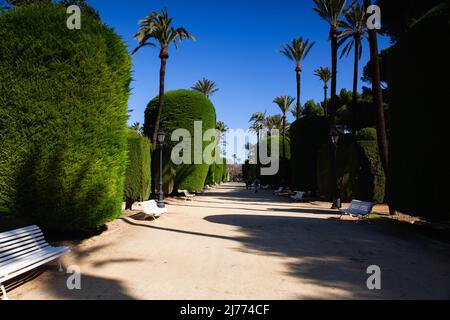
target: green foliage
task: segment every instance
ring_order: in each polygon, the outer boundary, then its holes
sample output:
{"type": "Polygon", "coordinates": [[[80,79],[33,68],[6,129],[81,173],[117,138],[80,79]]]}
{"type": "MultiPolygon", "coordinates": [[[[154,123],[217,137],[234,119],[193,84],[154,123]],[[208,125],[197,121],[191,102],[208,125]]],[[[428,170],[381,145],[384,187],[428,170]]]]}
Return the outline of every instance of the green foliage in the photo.
{"type": "Polygon", "coordinates": [[[120,215],[127,155],[126,150],[126,113],[131,75],[131,65],[126,46],[114,32],[99,21],[88,16],[84,17],[82,30],[68,31],[66,27],[67,14],[63,6],[55,4],[23,6],[0,15],[0,144],[0,207],[7,207],[31,222],[49,228],[58,230],[95,228],[120,215]]]}
{"type": "Polygon", "coordinates": [[[247,181],[253,181],[257,176],[257,165],[255,164],[250,164],[248,160],[242,165],[242,175],[244,180],[247,181]]]}
{"type": "Polygon", "coordinates": [[[207,185],[211,186],[214,185],[215,179],[215,168],[216,168],[215,164],[211,164],[209,167],[206,179],[205,180],[205,186],[207,185]]]}
{"type": "MultiPolygon", "coordinates": [[[[348,136],[341,136],[337,151],[337,177],[339,190],[342,200],[349,201],[355,199],[380,203],[384,202],[385,179],[383,170],[379,156],[377,143],[376,139],[354,141],[352,137],[348,136]]],[[[326,197],[327,199],[331,199],[333,182],[330,175],[331,165],[331,160],[330,156],[331,152],[329,144],[325,144],[320,148],[317,162],[318,184],[319,194],[326,197]]]]}
{"type": "Polygon", "coordinates": [[[450,32],[450,4],[448,3],[436,8],[414,24],[408,32],[399,41],[395,48],[389,62],[389,82],[392,93],[390,113],[391,117],[390,144],[390,170],[389,200],[395,210],[414,215],[447,220],[450,216],[442,202],[448,199],[449,191],[449,176],[447,167],[450,159],[446,145],[448,145],[447,118],[436,112],[424,112],[424,108],[432,108],[436,105],[444,109],[448,102],[448,81],[442,78],[448,74],[448,64],[445,63],[450,55],[450,48],[443,39],[447,39],[450,32]]]}
{"type": "Polygon", "coordinates": [[[377,132],[375,128],[364,128],[358,132],[357,137],[356,137],[358,141],[362,141],[367,140],[365,141],[377,140],[377,132]]]}
{"type": "Polygon", "coordinates": [[[136,201],[144,201],[149,198],[151,189],[151,145],[149,139],[140,135],[139,133],[134,130],[129,129],[128,134],[128,161],[125,178],[124,194],[126,198],[133,202],[136,201]]]}
{"type": "MultiPolygon", "coordinates": [[[[194,121],[202,121],[202,128],[203,132],[209,129],[214,129],[216,122],[215,110],[210,100],[200,93],[190,90],[176,90],[165,93],[165,101],[161,118],[161,127],[166,133],[166,150],[164,153],[170,155],[171,149],[178,143],[169,141],[173,131],[180,128],[184,128],[190,132],[192,139],[194,139],[194,121]]],[[[164,158],[164,162],[169,171],[174,170],[176,173],[173,179],[173,189],[187,189],[190,191],[200,191],[204,186],[209,169],[209,164],[187,164],[175,165],[171,162],[169,156],[164,158]]],[[[157,112],[158,104],[158,97],[155,97],[148,105],[145,114],[144,132],[147,136],[152,132],[157,112]]],[[[191,147],[192,163],[194,160],[194,142],[191,147]]],[[[210,142],[203,141],[203,150],[210,142]]],[[[174,191],[170,189],[169,193],[174,191]]]]}
{"type": "Polygon", "coordinates": [[[228,178],[228,168],[227,164],[226,159],[224,159],[224,163],[222,165],[222,182],[226,182],[228,178]]]}
{"type": "Polygon", "coordinates": [[[318,152],[322,145],[328,143],[329,137],[330,120],[326,117],[311,116],[302,118],[296,121],[292,124],[290,129],[291,153],[291,186],[296,190],[317,192],[317,160],[318,152]]]}
{"type": "Polygon", "coordinates": [[[304,104],[302,114],[305,116],[324,116],[324,109],[320,106],[315,103],[314,100],[309,100],[304,104]]]}
{"type": "MultiPolygon", "coordinates": [[[[269,158],[272,156],[272,139],[277,139],[278,143],[279,153],[278,158],[280,162],[279,169],[278,173],[272,176],[261,176],[260,178],[262,184],[281,185],[284,177],[288,178],[288,171],[289,173],[288,165],[291,155],[290,138],[288,134],[287,134],[285,139],[286,159],[283,160],[283,140],[282,136],[270,136],[266,138],[262,139],[260,143],[267,143],[267,149],[269,158]]],[[[271,165],[262,165],[262,167],[268,167],[271,165]]]]}

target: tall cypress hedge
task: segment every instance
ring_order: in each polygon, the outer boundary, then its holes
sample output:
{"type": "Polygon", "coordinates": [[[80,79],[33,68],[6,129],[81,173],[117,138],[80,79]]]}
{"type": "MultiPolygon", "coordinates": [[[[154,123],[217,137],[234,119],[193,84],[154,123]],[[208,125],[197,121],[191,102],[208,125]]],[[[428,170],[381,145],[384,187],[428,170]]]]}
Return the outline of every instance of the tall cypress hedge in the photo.
{"type": "MultiPolygon", "coordinates": [[[[364,129],[361,135],[357,137],[356,142],[352,136],[341,136],[337,151],[337,176],[339,192],[343,201],[350,201],[355,199],[380,203],[384,202],[385,190],[385,178],[379,155],[376,134],[364,129]]],[[[331,170],[330,148],[329,144],[325,144],[320,148],[317,161],[317,176],[319,194],[330,200],[332,196],[333,187],[330,183],[330,168],[331,170]]]]}
{"type": "MultiPolygon", "coordinates": [[[[181,89],[173,91],[166,92],[162,115],[160,125],[165,131],[167,136],[166,141],[166,154],[170,153],[171,148],[178,142],[171,142],[170,138],[173,131],[180,128],[187,129],[190,133],[193,140],[194,138],[194,121],[202,121],[202,128],[203,132],[209,129],[215,129],[216,118],[215,109],[210,100],[200,93],[190,90],[181,89]]],[[[187,189],[190,191],[199,191],[203,189],[206,177],[209,169],[209,165],[205,163],[201,164],[189,164],[175,165],[171,163],[169,157],[164,157],[165,166],[173,168],[176,173],[173,178],[173,189],[187,189]]],[[[150,135],[155,122],[158,105],[158,97],[155,97],[148,105],[145,112],[144,133],[150,135]]],[[[192,163],[194,159],[194,143],[192,143],[192,163]]],[[[210,143],[208,142],[203,142],[203,149],[210,143]]]]}
{"type": "Polygon", "coordinates": [[[128,134],[128,162],[126,171],[124,193],[126,201],[126,209],[132,209],[132,204],[136,201],[144,201],[149,198],[151,190],[151,144],[148,138],[140,135],[137,131],[129,129],[128,134]]]}
{"type": "Polygon", "coordinates": [[[0,14],[0,205],[43,227],[59,230],[95,228],[120,215],[123,196],[123,184],[126,165],[126,112],[131,76],[131,64],[126,46],[112,30],[96,19],[82,14],[82,30],[68,30],[66,26],[67,15],[65,7],[55,4],[25,6],[0,14]]]}
{"type": "Polygon", "coordinates": [[[291,187],[297,190],[316,192],[318,188],[317,183],[317,158],[319,150],[323,145],[329,143],[329,134],[330,122],[329,118],[320,116],[310,116],[301,118],[293,123],[290,128],[291,158],[290,168],[291,176],[291,187]]]}
{"type": "MultiPolygon", "coordinates": [[[[278,153],[279,164],[279,168],[278,172],[274,175],[261,175],[260,178],[262,184],[277,185],[281,185],[283,182],[283,174],[287,184],[289,184],[290,178],[290,172],[289,167],[291,156],[291,151],[290,138],[288,133],[285,138],[285,150],[286,159],[283,159],[283,140],[282,135],[274,136],[269,136],[266,138],[261,139],[260,143],[267,143],[268,156],[272,156],[272,139],[277,139],[278,141],[279,155],[278,153]]],[[[271,165],[262,165],[262,167],[268,167],[271,165]]]]}
{"type": "Polygon", "coordinates": [[[208,169],[208,172],[206,177],[205,182],[204,184],[210,186],[214,185],[215,177],[215,164],[211,164],[208,169]]]}
{"type": "Polygon", "coordinates": [[[449,220],[450,213],[445,204],[450,195],[450,173],[448,166],[450,159],[448,151],[448,120],[441,112],[448,107],[448,83],[450,47],[447,40],[450,33],[450,3],[447,1],[418,20],[398,42],[389,58],[388,79],[391,96],[390,114],[391,118],[390,143],[390,169],[389,200],[394,209],[409,214],[449,220]]]}

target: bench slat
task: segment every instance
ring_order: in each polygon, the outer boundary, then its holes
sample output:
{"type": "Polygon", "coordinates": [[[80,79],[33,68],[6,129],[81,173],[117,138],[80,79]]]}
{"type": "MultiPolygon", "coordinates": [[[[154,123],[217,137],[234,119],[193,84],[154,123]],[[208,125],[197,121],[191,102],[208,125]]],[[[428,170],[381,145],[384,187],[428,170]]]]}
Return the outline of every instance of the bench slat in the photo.
{"type": "Polygon", "coordinates": [[[0,250],[1,252],[2,248],[7,247],[10,245],[17,243],[24,242],[33,239],[38,239],[44,237],[42,233],[38,234],[33,234],[24,236],[19,238],[11,239],[7,241],[3,242],[0,243],[0,250]]]}
{"type": "Polygon", "coordinates": [[[0,241],[3,241],[4,238],[13,237],[18,237],[22,234],[27,234],[32,233],[36,231],[38,231],[42,232],[40,228],[36,226],[30,226],[28,227],[22,228],[5,232],[0,233],[0,241]]]}
{"type": "Polygon", "coordinates": [[[20,270],[22,268],[26,267],[31,264],[33,264],[56,254],[67,251],[67,248],[63,247],[49,247],[49,248],[35,252],[34,254],[24,257],[20,257],[16,259],[10,260],[0,264],[0,277],[4,275],[8,274],[16,270],[20,270]]]}
{"type": "Polygon", "coordinates": [[[26,244],[35,243],[37,244],[40,240],[44,240],[44,236],[41,236],[37,238],[32,238],[28,240],[25,241],[15,242],[7,246],[0,246],[0,254],[8,251],[11,249],[22,246],[26,244]]]}
{"type": "Polygon", "coordinates": [[[26,246],[22,247],[19,247],[4,253],[0,255],[0,263],[7,260],[11,258],[11,257],[24,255],[30,252],[35,251],[42,249],[43,249],[49,246],[50,245],[44,241],[46,240],[42,240],[38,245],[34,244],[30,244],[26,246]]]}
{"type": "Polygon", "coordinates": [[[42,260],[33,262],[33,264],[29,264],[29,265],[25,267],[20,269],[16,269],[12,271],[8,274],[1,273],[0,276],[0,282],[3,282],[13,278],[19,275],[29,271],[41,265],[46,264],[46,263],[54,260],[69,250],[68,248],[64,247],[61,248],[65,249],[48,257],[42,260]]]}
{"type": "Polygon", "coordinates": [[[1,245],[6,242],[30,236],[36,236],[43,235],[42,231],[38,229],[28,232],[24,232],[13,236],[9,236],[2,239],[0,239],[0,245],[1,245]]]}

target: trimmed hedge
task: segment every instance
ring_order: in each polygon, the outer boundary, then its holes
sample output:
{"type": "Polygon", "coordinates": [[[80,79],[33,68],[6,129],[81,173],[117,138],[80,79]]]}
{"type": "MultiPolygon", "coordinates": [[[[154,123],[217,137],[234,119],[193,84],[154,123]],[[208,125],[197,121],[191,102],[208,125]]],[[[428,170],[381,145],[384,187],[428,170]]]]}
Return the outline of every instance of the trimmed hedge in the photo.
{"type": "Polygon", "coordinates": [[[124,193],[126,201],[127,209],[131,209],[132,204],[136,201],[144,201],[149,198],[151,190],[151,144],[148,138],[142,136],[134,130],[129,129],[128,134],[128,163],[126,171],[125,180],[124,193]]]}
{"type": "Polygon", "coordinates": [[[257,165],[255,164],[251,164],[250,165],[249,160],[246,160],[244,164],[242,166],[242,176],[245,182],[246,181],[253,181],[257,176],[257,165]]]}
{"type": "MultiPolygon", "coordinates": [[[[343,201],[350,201],[355,199],[380,203],[384,202],[385,190],[385,178],[378,151],[377,140],[359,140],[355,142],[351,136],[341,136],[337,151],[337,175],[339,192],[343,201]]],[[[326,197],[329,201],[332,197],[332,185],[330,185],[330,168],[331,170],[330,148],[330,144],[325,144],[320,149],[318,155],[317,171],[318,177],[317,176],[319,194],[326,197]]]]}
{"type": "Polygon", "coordinates": [[[83,25],[81,30],[68,30],[66,26],[66,8],[57,4],[25,6],[0,14],[0,207],[5,207],[21,216],[29,222],[38,224],[42,227],[57,230],[75,230],[96,228],[121,214],[127,154],[126,112],[131,78],[131,64],[126,46],[112,30],[96,19],[83,15],[83,25]]]}
{"type": "MultiPolygon", "coordinates": [[[[271,148],[272,139],[278,139],[279,147],[279,170],[276,175],[268,176],[260,176],[261,184],[266,185],[266,184],[273,185],[281,185],[283,180],[283,174],[285,174],[286,179],[290,180],[289,175],[290,177],[289,170],[289,163],[291,158],[291,154],[290,139],[289,134],[286,134],[285,140],[286,158],[287,159],[283,159],[283,140],[282,135],[272,137],[272,136],[267,137],[264,141],[267,140],[268,155],[271,156],[272,153],[271,148]]],[[[262,165],[262,167],[268,167],[271,165],[262,165]]],[[[258,171],[258,176],[260,173],[258,171]]],[[[289,181],[286,182],[289,183],[289,181]]]]}
{"type": "Polygon", "coordinates": [[[228,168],[226,159],[224,159],[224,163],[222,165],[223,168],[222,173],[222,182],[227,182],[228,178],[228,168]]]}
{"type": "Polygon", "coordinates": [[[296,190],[316,192],[318,190],[317,181],[317,158],[319,149],[325,144],[329,143],[329,135],[330,121],[328,117],[314,116],[301,118],[293,123],[290,128],[291,158],[291,187],[296,190]]]}
{"type": "Polygon", "coordinates": [[[390,168],[389,201],[395,210],[405,213],[439,219],[450,219],[450,211],[442,204],[450,195],[449,181],[450,177],[448,166],[450,159],[446,145],[448,145],[447,118],[433,108],[437,107],[444,111],[448,103],[448,81],[442,78],[450,72],[447,61],[450,54],[450,48],[445,40],[450,32],[450,4],[448,1],[434,9],[416,22],[394,48],[388,59],[389,67],[388,81],[391,94],[391,103],[390,114],[391,118],[390,145],[390,168]]]}
{"type": "MultiPolygon", "coordinates": [[[[161,118],[161,127],[166,131],[166,147],[169,151],[177,142],[170,142],[170,137],[172,132],[177,129],[182,128],[187,129],[190,133],[193,140],[194,138],[194,121],[202,121],[202,128],[203,132],[209,129],[214,129],[216,121],[215,109],[210,100],[200,93],[190,90],[182,90],[168,91],[165,95],[165,102],[161,118]]],[[[200,191],[204,187],[205,181],[209,168],[208,164],[173,165],[167,156],[164,161],[166,166],[173,167],[176,173],[173,179],[173,189],[187,189],[190,191],[200,191]]],[[[144,131],[145,135],[150,136],[154,125],[158,106],[158,97],[155,97],[147,106],[145,113],[144,131]]],[[[203,142],[203,150],[210,143],[208,142],[203,142]]],[[[192,143],[192,162],[194,158],[193,150],[194,148],[194,143],[192,143]]],[[[169,189],[169,193],[173,191],[169,189]]]]}
{"type": "Polygon", "coordinates": [[[211,164],[209,167],[206,179],[204,184],[205,186],[207,185],[211,186],[214,185],[215,173],[215,164],[211,164]]]}

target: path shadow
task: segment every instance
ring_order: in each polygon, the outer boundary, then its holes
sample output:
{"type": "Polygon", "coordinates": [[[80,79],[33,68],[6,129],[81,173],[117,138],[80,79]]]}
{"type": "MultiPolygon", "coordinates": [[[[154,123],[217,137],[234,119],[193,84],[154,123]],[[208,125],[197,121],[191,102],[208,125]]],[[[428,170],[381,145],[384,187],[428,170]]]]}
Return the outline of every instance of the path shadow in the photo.
{"type": "Polygon", "coordinates": [[[288,258],[289,275],[300,278],[305,282],[333,290],[346,292],[350,298],[361,299],[431,299],[448,299],[450,295],[450,280],[448,273],[450,266],[450,255],[444,251],[449,248],[427,248],[426,252],[420,250],[422,244],[399,237],[383,234],[373,225],[329,219],[302,217],[231,214],[229,215],[213,215],[205,217],[206,221],[240,228],[244,235],[233,239],[241,242],[243,246],[240,250],[264,255],[284,257],[288,258]],[[365,272],[370,265],[379,265],[383,273],[383,286],[381,291],[372,291],[367,289],[366,282],[369,275],[365,272]]]}

